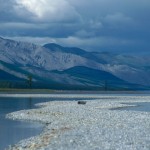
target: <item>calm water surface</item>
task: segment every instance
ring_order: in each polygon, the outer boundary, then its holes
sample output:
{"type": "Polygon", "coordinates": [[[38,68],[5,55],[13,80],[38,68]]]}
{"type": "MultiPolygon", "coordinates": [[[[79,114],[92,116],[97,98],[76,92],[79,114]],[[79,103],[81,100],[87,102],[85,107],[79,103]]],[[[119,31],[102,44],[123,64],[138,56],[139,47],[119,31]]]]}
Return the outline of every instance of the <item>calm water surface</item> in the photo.
{"type": "Polygon", "coordinates": [[[20,121],[15,121],[7,119],[5,117],[6,114],[12,112],[17,111],[23,109],[29,109],[34,108],[34,106],[32,102],[32,99],[28,98],[20,98],[22,99],[16,98],[0,98],[0,150],[4,150],[8,145],[12,144],[12,145],[25,138],[26,138],[37,135],[38,134],[42,131],[43,126],[40,124],[36,123],[32,123],[20,121]]]}
{"type": "Polygon", "coordinates": [[[21,140],[27,138],[34,136],[38,134],[42,131],[43,127],[43,125],[37,123],[20,121],[16,121],[10,120],[5,118],[5,115],[11,112],[12,112],[25,109],[31,109],[35,108],[35,104],[37,103],[51,101],[60,100],[64,101],[65,100],[82,100],[79,98],[68,98],[70,99],[62,98],[22,98],[4,98],[0,97],[0,150],[4,150],[6,148],[11,144],[11,145],[15,144],[21,140]]]}
{"type": "MultiPolygon", "coordinates": [[[[36,123],[31,122],[15,121],[7,119],[5,117],[6,114],[12,112],[25,109],[31,109],[35,108],[35,104],[37,103],[51,101],[60,100],[64,101],[69,100],[85,100],[84,98],[41,98],[4,98],[0,97],[0,150],[3,150],[11,144],[11,145],[15,144],[21,140],[27,138],[34,136],[38,134],[42,131],[43,127],[43,125],[36,123]]],[[[135,107],[131,107],[121,108],[122,110],[126,110],[144,111],[150,111],[150,103],[148,102],[146,103],[131,103],[129,104],[134,104],[137,106],[135,107]]],[[[85,99],[88,100],[87,98],[85,99]]]]}
{"type": "Polygon", "coordinates": [[[131,106],[128,107],[120,108],[120,110],[124,110],[133,111],[141,111],[150,112],[150,102],[139,102],[135,103],[123,103],[125,104],[132,105],[136,105],[132,107],[133,106],[129,107],[131,106]]]}

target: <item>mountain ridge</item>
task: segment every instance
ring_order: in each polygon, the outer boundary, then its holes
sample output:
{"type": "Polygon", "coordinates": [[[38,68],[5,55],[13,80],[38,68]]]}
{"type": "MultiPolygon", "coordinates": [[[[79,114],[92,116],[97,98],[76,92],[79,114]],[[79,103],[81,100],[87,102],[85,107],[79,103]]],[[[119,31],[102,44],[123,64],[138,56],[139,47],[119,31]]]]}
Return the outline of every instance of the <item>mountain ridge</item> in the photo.
{"type": "MultiPolygon", "coordinates": [[[[46,44],[42,46],[36,45],[32,43],[23,42],[19,42],[12,40],[0,38],[0,69],[9,73],[11,72],[13,75],[17,76],[17,74],[21,72],[22,78],[25,78],[26,74],[31,74],[36,77],[34,80],[42,82],[45,77],[47,82],[49,78],[54,81],[58,83],[65,84],[65,82],[71,85],[84,85],[74,78],[70,78],[68,73],[67,75],[67,70],[73,68],[78,67],[78,66],[86,68],[98,70],[99,72],[102,71],[109,73],[127,83],[133,84],[137,84],[147,86],[150,84],[149,74],[150,75],[148,62],[150,62],[150,59],[146,59],[142,57],[132,56],[127,56],[119,54],[115,54],[100,52],[88,52],[79,48],[64,47],[57,44],[51,43],[46,44]],[[19,69],[17,73],[12,73],[15,67],[19,69]],[[60,76],[60,72],[64,72],[62,71],[66,72],[60,76]],[[8,64],[15,66],[11,68],[8,64]],[[5,62],[8,65],[4,65],[5,62]],[[23,71],[19,71],[20,68],[23,71]],[[25,71],[27,73],[22,73],[25,71]],[[56,70],[57,72],[53,72],[56,70]],[[141,62],[141,64],[138,63],[141,62]]],[[[92,77],[90,82],[89,80],[87,84],[91,87],[92,77]]],[[[88,78],[85,73],[85,78],[88,78]]],[[[96,84],[92,86],[98,86],[96,84]]]]}

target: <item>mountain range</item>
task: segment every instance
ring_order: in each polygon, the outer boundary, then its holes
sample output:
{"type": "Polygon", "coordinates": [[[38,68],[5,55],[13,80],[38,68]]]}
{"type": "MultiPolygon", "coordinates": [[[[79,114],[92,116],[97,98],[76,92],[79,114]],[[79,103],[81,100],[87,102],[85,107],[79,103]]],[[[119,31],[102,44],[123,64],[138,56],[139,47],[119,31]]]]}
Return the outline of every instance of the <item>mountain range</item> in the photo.
{"type": "Polygon", "coordinates": [[[32,75],[33,87],[38,88],[70,89],[100,89],[100,90],[108,88],[111,90],[118,89],[149,89],[150,81],[150,56],[136,56],[126,55],[104,52],[90,52],[74,47],[63,47],[59,45],[53,43],[49,43],[41,46],[31,43],[16,41],[8,39],[0,38],[0,86],[4,86],[4,84],[9,83],[14,87],[26,87],[27,76],[32,75]]]}

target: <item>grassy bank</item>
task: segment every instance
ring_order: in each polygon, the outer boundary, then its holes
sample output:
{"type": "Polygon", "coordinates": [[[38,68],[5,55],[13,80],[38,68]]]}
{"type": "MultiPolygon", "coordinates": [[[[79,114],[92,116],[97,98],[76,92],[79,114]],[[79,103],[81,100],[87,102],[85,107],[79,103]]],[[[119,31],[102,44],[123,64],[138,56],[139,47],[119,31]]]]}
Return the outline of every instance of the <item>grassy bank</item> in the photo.
{"type": "Polygon", "coordinates": [[[48,89],[19,89],[5,88],[0,88],[0,92],[5,93],[40,93],[38,92],[43,93],[54,93],[54,90],[48,89]]]}
{"type": "MultiPolygon", "coordinates": [[[[102,90],[94,90],[96,91],[92,90],[61,90],[45,89],[23,89],[7,88],[0,88],[0,95],[1,93],[3,94],[7,93],[5,94],[141,94],[145,93],[146,91],[134,91],[122,90],[118,90],[114,91],[110,90],[106,91],[102,90]]],[[[147,93],[149,93],[149,91],[147,91],[147,93]]]]}

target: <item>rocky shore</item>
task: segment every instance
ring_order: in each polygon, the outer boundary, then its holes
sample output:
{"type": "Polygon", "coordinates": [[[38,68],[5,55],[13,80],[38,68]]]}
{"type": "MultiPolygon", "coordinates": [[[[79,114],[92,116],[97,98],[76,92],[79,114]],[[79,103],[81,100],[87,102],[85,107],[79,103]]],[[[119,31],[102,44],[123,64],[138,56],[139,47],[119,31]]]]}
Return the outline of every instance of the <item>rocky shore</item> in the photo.
{"type": "MultiPolygon", "coordinates": [[[[39,122],[45,125],[45,127],[43,131],[40,135],[26,139],[21,141],[15,145],[11,145],[7,150],[82,150],[146,150],[150,150],[150,112],[130,111],[120,110],[112,110],[110,109],[125,107],[132,107],[135,105],[128,105],[123,103],[138,102],[150,102],[150,96],[100,96],[100,95],[96,97],[96,100],[87,100],[86,103],[81,103],[81,104],[76,101],[53,101],[45,103],[37,104],[38,108],[29,110],[23,110],[7,114],[6,118],[17,120],[22,120],[39,122]]],[[[81,96],[84,97],[84,95],[81,96]]],[[[92,98],[92,96],[89,97],[92,98]]]]}

